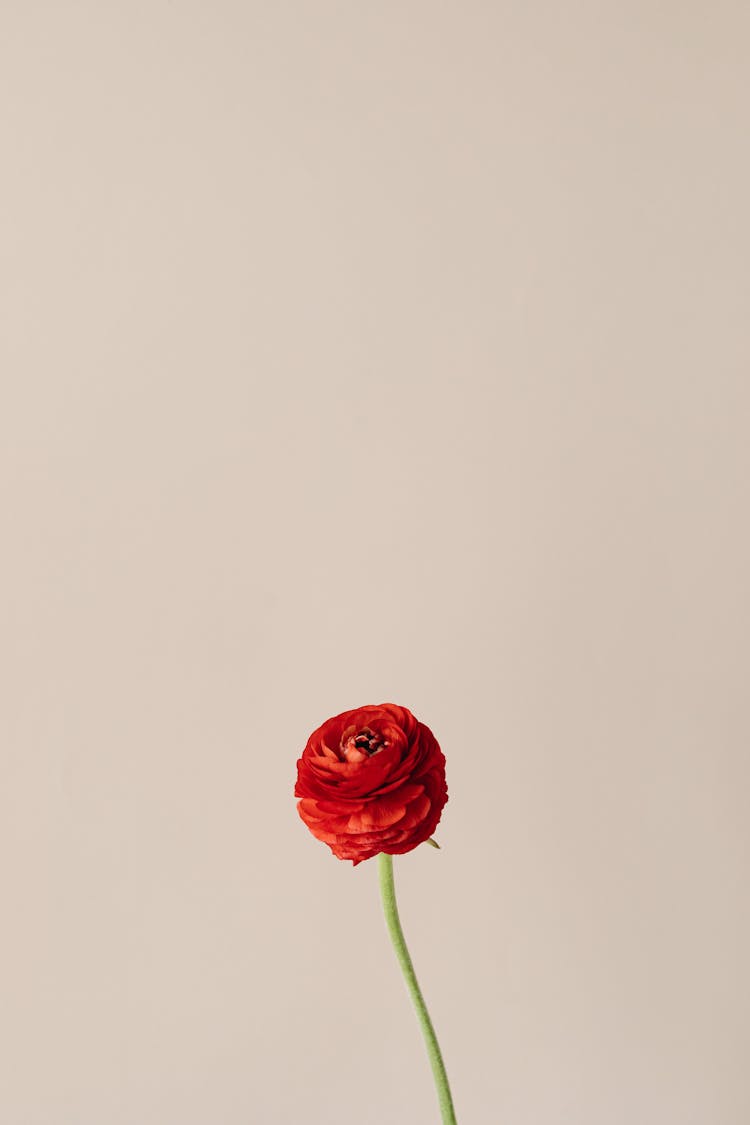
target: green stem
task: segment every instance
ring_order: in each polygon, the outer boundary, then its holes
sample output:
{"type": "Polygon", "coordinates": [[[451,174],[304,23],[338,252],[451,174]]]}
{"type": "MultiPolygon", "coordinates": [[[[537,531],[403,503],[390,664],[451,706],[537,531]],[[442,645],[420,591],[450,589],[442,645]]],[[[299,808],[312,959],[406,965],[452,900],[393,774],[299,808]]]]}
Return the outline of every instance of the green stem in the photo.
{"type": "Polygon", "coordinates": [[[434,1077],[442,1117],[443,1125],[457,1125],[448,1079],[439,1045],[429,1013],[419,986],[400,922],[395,893],[392,856],[381,852],[378,857],[380,888],[386,921],[394,949],[413,1002],[422,1031],[434,1077]]]}

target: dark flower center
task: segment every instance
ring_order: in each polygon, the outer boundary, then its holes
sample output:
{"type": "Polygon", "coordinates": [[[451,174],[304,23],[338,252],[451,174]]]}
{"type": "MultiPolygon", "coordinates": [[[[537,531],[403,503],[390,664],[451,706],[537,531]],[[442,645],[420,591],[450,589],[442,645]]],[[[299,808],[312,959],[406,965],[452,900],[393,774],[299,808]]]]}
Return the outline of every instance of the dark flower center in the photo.
{"type": "Polygon", "coordinates": [[[360,733],[355,737],[354,742],[355,747],[364,751],[370,756],[386,745],[385,740],[368,729],[360,733]]]}
{"type": "Polygon", "coordinates": [[[357,733],[350,736],[343,741],[341,749],[344,760],[353,762],[362,761],[366,757],[370,757],[387,745],[387,740],[366,727],[357,733]]]}

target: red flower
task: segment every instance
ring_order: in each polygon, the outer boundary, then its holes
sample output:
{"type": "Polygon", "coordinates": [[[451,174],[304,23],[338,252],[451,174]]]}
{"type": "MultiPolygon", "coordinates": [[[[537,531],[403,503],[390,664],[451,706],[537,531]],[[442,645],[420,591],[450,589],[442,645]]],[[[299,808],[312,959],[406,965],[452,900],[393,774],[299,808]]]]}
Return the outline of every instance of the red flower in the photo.
{"type": "Polygon", "coordinates": [[[445,776],[445,758],[432,732],[406,709],[392,704],[356,708],[329,719],[311,735],[299,761],[295,792],[299,814],[314,836],[327,844],[338,858],[352,861],[355,865],[380,853],[403,854],[428,839],[435,830],[448,797],[445,776]]]}

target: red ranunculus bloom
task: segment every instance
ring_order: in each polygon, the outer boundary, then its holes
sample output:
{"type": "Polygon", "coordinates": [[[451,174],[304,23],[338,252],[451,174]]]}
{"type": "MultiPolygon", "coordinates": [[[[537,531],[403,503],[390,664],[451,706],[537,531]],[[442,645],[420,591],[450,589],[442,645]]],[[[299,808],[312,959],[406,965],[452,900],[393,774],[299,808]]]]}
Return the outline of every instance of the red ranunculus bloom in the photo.
{"type": "Polygon", "coordinates": [[[314,836],[328,845],[337,857],[357,863],[381,853],[403,854],[430,838],[436,827],[448,797],[445,776],[445,758],[432,732],[406,709],[392,704],[356,708],[329,719],[311,735],[297,764],[298,776],[295,788],[299,814],[314,836]]]}

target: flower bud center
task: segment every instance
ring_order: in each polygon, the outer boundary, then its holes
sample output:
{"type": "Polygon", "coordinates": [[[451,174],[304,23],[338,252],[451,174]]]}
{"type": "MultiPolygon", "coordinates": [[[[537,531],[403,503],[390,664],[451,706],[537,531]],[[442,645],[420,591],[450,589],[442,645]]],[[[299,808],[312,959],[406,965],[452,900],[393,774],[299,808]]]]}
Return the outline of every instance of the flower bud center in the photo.
{"type": "Polygon", "coordinates": [[[360,762],[371,756],[387,745],[387,741],[379,735],[367,728],[349,736],[342,744],[342,752],[345,760],[351,762],[360,762]]]}

